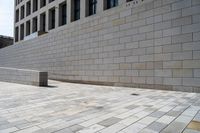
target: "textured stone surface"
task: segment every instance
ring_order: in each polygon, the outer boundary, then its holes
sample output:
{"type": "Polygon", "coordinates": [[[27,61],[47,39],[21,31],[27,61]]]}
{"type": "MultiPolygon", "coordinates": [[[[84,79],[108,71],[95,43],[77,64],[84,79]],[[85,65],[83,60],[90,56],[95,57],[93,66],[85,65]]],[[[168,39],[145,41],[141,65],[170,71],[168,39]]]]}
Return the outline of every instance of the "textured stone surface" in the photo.
{"type": "Polygon", "coordinates": [[[30,85],[43,86],[47,86],[48,84],[48,73],[46,72],[42,72],[34,70],[22,69],[10,68],[4,67],[0,67],[0,81],[4,81],[8,82],[24,84],[30,85]]]}
{"type": "Polygon", "coordinates": [[[48,133],[52,132],[59,133],[92,133],[96,132],[101,133],[116,133],[118,132],[123,133],[148,132],[152,133],[165,132],[174,132],[178,133],[185,132],[187,133],[192,132],[198,132],[199,126],[192,126],[193,121],[198,124],[200,108],[200,94],[196,93],[191,93],[171,91],[167,91],[144,89],[133,88],[100,86],[92,85],[67,83],[55,81],[49,81],[49,87],[37,87],[4,82],[0,82],[0,133],[7,133],[11,132],[22,133],[48,133]],[[132,95],[132,93],[140,95],[132,95]]]}
{"type": "Polygon", "coordinates": [[[192,123],[191,121],[187,127],[188,128],[195,130],[200,131],[200,122],[198,121],[192,121],[192,123]]]}
{"type": "MultiPolygon", "coordinates": [[[[49,33],[28,41],[22,41],[14,45],[0,50],[0,66],[34,69],[44,71],[48,71],[50,79],[64,80],[76,82],[83,82],[99,84],[104,84],[124,86],[131,86],[147,88],[163,89],[195,92],[199,92],[200,84],[199,76],[197,72],[200,67],[200,58],[199,53],[200,49],[199,42],[200,28],[199,24],[200,6],[198,0],[150,0],[138,1],[138,4],[134,1],[127,3],[126,0],[119,0],[119,6],[111,9],[103,11],[102,4],[102,0],[98,0],[98,13],[89,17],[81,16],[81,19],[75,22],[67,22],[67,25],[49,31],[49,33]]],[[[39,9],[38,12],[42,13],[44,9],[39,9]]],[[[70,9],[67,14],[70,18],[70,9]]],[[[17,22],[16,26],[22,24],[17,22]]],[[[80,11],[84,14],[85,11],[80,11]]],[[[67,5],[69,9],[70,4],[67,5]]],[[[25,21],[25,19],[20,22],[25,21]]]]}

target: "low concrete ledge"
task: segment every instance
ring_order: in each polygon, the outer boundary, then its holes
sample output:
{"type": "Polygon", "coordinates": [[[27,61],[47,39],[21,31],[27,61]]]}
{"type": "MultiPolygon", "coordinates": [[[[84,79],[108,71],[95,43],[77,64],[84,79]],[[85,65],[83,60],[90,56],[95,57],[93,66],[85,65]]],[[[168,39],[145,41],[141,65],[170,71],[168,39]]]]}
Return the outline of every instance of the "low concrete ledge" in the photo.
{"type": "Polygon", "coordinates": [[[47,86],[48,84],[48,74],[47,72],[43,72],[34,70],[21,69],[11,68],[4,67],[0,67],[0,81],[2,81],[16,83],[31,85],[40,86],[47,86]]]}

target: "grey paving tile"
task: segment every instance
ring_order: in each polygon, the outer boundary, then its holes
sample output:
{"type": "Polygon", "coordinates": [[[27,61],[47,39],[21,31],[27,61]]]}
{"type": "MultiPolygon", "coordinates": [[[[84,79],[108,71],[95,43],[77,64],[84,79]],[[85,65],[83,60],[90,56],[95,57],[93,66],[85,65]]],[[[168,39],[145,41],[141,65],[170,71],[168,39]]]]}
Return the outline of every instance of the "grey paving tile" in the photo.
{"type": "Polygon", "coordinates": [[[138,133],[159,133],[157,132],[152,130],[147,128],[146,128],[142,130],[138,133]]]}
{"type": "Polygon", "coordinates": [[[200,123],[200,112],[198,112],[194,118],[195,121],[199,121],[200,123]]]}
{"type": "Polygon", "coordinates": [[[103,126],[108,127],[114,124],[119,122],[120,120],[121,122],[121,119],[114,117],[110,117],[112,118],[109,118],[98,123],[98,124],[103,126]]]}
{"type": "Polygon", "coordinates": [[[95,124],[91,126],[83,129],[77,132],[78,133],[94,133],[99,131],[105,128],[106,127],[96,124],[95,124]]]}
{"type": "Polygon", "coordinates": [[[2,121],[0,121],[0,125],[5,125],[10,123],[6,120],[2,121]]]}
{"type": "Polygon", "coordinates": [[[162,131],[160,132],[163,133],[173,133],[173,132],[177,133],[181,133],[184,129],[186,126],[186,124],[182,122],[174,122],[171,124],[166,128],[162,131]]]}
{"type": "MultiPolygon", "coordinates": [[[[27,133],[32,132],[33,133],[38,131],[41,130],[39,127],[35,126],[33,127],[32,127],[25,129],[14,132],[17,133],[27,133]]],[[[47,131],[43,131],[43,133],[45,132],[49,132],[47,131]]]]}
{"type": "Polygon", "coordinates": [[[134,105],[130,105],[126,107],[124,107],[131,110],[138,107],[137,105],[133,104],[134,105]]]}
{"type": "Polygon", "coordinates": [[[79,125],[75,125],[68,128],[73,132],[76,132],[83,129],[84,127],[79,125]]]}
{"type": "Polygon", "coordinates": [[[10,128],[5,129],[1,130],[0,129],[0,133],[9,133],[14,132],[19,130],[19,129],[15,127],[12,127],[10,128]]]}
{"type": "Polygon", "coordinates": [[[172,110],[168,112],[167,115],[175,117],[177,117],[183,112],[179,111],[174,111],[172,110]]]}
{"type": "Polygon", "coordinates": [[[157,122],[154,122],[147,127],[147,128],[151,129],[151,130],[159,132],[167,126],[166,124],[157,122]]]}
{"type": "Polygon", "coordinates": [[[5,125],[0,125],[0,130],[1,130],[13,127],[13,125],[9,124],[3,124],[5,125]]]}
{"type": "Polygon", "coordinates": [[[190,129],[186,129],[182,132],[185,133],[200,133],[200,131],[190,129]]]}
{"type": "Polygon", "coordinates": [[[58,131],[54,132],[55,133],[74,133],[74,132],[67,128],[63,129],[62,129],[58,131]]]}
{"type": "Polygon", "coordinates": [[[14,126],[17,127],[19,129],[24,129],[30,127],[31,127],[35,124],[31,123],[25,123],[21,124],[14,126]]]}
{"type": "MultiPolygon", "coordinates": [[[[145,111],[152,112],[158,110],[155,108],[149,107],[144,110],[145,111]]],[[[146,107],[146,106],[145,105],[145,107],[146,107]]]]}
{"type": "Polygon", "coordinates": [[[155,117],[159,118],[163,116],[166,112],[159,111],[155,111],[157,112],[154,112],[148,116],[155,117]]]}
{"type": "Polygon", "coordinates": [[[134,123],[136,124],[133,124],[122,130],[123,132],[128,133],[135,133],[139,132],[146,127],[146,125],[138,123],[134,123]]]}
{"type": "Polygon", "coordinates": [[[21,120],[19,121],[11,122],[11,124],[15,126],[24,124],[28,124],[29,122],[25,120],[21,120]]]}

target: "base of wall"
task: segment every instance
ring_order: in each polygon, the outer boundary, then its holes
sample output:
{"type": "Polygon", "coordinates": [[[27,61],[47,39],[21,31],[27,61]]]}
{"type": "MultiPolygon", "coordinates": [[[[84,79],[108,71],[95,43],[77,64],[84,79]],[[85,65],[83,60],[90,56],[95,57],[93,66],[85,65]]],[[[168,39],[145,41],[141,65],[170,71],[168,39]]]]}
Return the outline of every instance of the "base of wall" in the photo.
{"type": "Polygon", "coordinates": [[[174,91],[191,92],[200,93],[200,88],[195,87],[179,86],[166,85],[154,84],[156,85],[148,84],[138,84],[132,83],[134,84],[124,83],[120,83],[110,82],[106,82],[90,81],[76,80],[60,79],[50,78],[51,80],[55,80],[57,81],[73,83],[84,84],[98,85],[109,86],[127,87],[139,88],[144,89],[161,90],[174,91]]]}

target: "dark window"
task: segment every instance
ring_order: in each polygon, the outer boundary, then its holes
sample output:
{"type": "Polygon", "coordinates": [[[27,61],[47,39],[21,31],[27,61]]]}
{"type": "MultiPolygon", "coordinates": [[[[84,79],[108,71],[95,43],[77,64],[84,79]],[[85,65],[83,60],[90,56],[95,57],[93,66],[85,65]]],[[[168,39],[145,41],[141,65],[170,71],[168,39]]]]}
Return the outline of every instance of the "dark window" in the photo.
{"type": "Polygon", "coordinates": [[[55,8],[51,9],[49,11],[49,30],[56,28],[55,27],[55,8]]]}
{"type": "Polygon", "coordinates": [[[17,26],[15,29],[15,42],[18,42],[19,32],[19,28],[17,26]]]}
{"type": "Polygon", "coordinates": [[[67,9],[66,2],[65,2],[59,5],[59,26],[64,25],[67,23],[67,9]]]}
{"type": "Polygon", "coordinates": [[[46,14],[44,13],[40,15],[40,31],[45,31],[46,23],[46,14]]]}
{"type": "Polygon", "coordinates": [[[15,21],[18,22],[19,20],[19,9],[16,10],[15,21]]]}
{"type": "Polygon", "coordinates": [[[37,11],[38,9],[38,0],[33,0],[33,12],[37,11]]]}
{"type": "Polygon", "coordinates": [[[36,17],[34,18],[33,19],[32,32],[32,33],[37,32],[37,22],[38,24],[37,20],[38,22],[37,17],[36,17]]]}
{"type": "Polygon", "coordinates": [[[30,15],[31,13],[31,2],[29,0],[26,4],[26,16],[30,15]]]}
{"type": "Polygon", "coordinates": [[[97,0],[89,0],[89,15],[92,15],[96,14],[97,2],[97,0]]]}
{"type": "Polygon", "coordinates": [[[25,12],[24,7],[23,5],[21,8],[21,19],[25,18],[24,17],[24,10],[25,12]]]}
{"type": "Polygon", "coordinates": [[[21,24],[20,27],[20,40],[23,40],[24,38],[24,24],[21,24]]]}
{"type": "Polygon", "coordinates": [[[31,21],[27,21],[26,24],[26,34],[27,36],[30,35],[30,29],[31,31],[30,25],[31,27],[30,22],[31,21]]]}
{"type": "Polygon", "coordinates": [[[46,4],[46,0],[40,0],[40,8],[44,7],[46,4]]]}
{"type": "Polygon", "coordinates": [[[106,2],[107,8],[105,9],[109,9],[117,6],[118,4],[118,0],[107,0],[107,4],[106,2]]]}
{"type": "Polygon", "coordinates": [[[81,19],[80,18],[80,0],[74,0],[74,21],[81,19]]]}
{"type": "Polygon", "coordinates": [[[53,2],[55,0],[49,0],[49,3],[53,2]]]}

